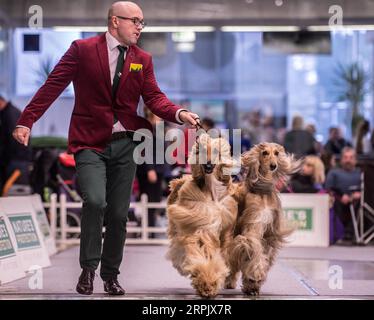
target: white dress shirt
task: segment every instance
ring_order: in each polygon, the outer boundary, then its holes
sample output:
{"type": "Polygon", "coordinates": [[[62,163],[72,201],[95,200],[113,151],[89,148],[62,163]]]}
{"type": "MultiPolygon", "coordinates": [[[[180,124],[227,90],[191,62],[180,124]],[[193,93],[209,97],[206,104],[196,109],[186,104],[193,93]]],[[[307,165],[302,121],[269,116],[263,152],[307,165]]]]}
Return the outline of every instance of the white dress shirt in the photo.
{"type": "MultiPolygon", "coordinates": [[[[114,37],[108,32],[106,32],[105,37],[106,35],[106,39],[108,52],[109,65],[110,71],[111,86],[113,85],[113,81],[116,68],[118,59],[120,52],[117,47],[122,44],[114,37]]],[[[122,124],[118,121],[113,125],[112,132],[112,133],[117,132],[125,131],[125,129],[122,124]]],[[[124,54],[124,60],[126,59],[127,51],[127,49],[124,54]]]]}
{"type": "MultiPolygon", "coordinates": [[[[122,44],[114,37],[108,32],[107,31],[105,35],[106,37],[108,53],[109,65],[110,71],[111,85],[113,85],[113,81],[119,55],[120,53],[117,47],[122,44]]],[[[125,131],[126,130],[123,126],[118,120],[113,126],[112,133],[117,132],[125,131]]],[[[179,109],[176,114],[176,119],[179,123],[183,123],[179,117],[180,112],[183,110],[188,111],[185,109],[179,109]]],[[[127,49],[125,53],[124,56],[124,60],[126,59],[127,49]]]]}

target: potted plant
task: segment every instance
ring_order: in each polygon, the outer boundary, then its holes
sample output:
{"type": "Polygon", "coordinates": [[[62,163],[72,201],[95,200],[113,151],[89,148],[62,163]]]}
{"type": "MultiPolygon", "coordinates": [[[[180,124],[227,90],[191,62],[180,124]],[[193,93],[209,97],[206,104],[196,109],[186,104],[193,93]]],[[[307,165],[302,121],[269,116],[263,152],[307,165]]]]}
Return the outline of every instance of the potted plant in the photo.
{"type": "Polygon", "coordinates": [[[39,86],[43,85],[44,83],[47,79],[49,75],[52,71],[54,67],[55,63],[55,62],[51,56],[48,56],[43,59],[40,59],[39,63],[39,67],[37,69],[33,69],[37,77],[35,83],[39,86]]]}
{"type": "Polygon", "coordinates": [[[337,99],[339,102],[344,101],[349,104],[349,114],[352,136],[354,137],[356,134],[357,126],[364,118],[362,114],[361,106],[369,90],[368,89],[369,76],[364,70],[362,66],[359,63],[355,62],[345,66],[339,64],[336,71],[336,79],[335,84],[337,88],[336,91],[338,95],[337,99]]]}

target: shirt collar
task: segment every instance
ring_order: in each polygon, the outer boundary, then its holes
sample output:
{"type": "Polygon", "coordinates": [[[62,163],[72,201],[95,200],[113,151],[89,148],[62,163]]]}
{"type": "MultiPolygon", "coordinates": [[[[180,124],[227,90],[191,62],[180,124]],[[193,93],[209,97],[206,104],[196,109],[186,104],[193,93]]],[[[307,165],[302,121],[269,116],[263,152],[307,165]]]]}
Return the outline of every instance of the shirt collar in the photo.
{"type": "MultiPolygon", "coordinates": [[[[107,44],[109,49],[112,51],[120,45],[122,46],[122,44],[113,36],[107,31],[105,35],[106,37],[107,44]]],[[[124,46],[127,48],[128,50],[128,46],[124,46]]]]}

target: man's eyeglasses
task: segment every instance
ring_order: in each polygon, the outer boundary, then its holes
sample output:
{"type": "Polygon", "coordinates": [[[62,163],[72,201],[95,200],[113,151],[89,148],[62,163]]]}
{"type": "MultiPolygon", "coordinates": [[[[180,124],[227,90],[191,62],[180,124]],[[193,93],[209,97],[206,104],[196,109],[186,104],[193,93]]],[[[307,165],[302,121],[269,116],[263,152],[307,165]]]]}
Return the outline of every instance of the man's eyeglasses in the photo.
{"type": "Polygon", "coordinates": [[[131,20],[137,27],[141,26],[143,28],[147,25],[145,21],[144,20],[140,20],[140,19],[136,17],[130,18],[116,15],[117,18],[124,20],[131,20]]]}

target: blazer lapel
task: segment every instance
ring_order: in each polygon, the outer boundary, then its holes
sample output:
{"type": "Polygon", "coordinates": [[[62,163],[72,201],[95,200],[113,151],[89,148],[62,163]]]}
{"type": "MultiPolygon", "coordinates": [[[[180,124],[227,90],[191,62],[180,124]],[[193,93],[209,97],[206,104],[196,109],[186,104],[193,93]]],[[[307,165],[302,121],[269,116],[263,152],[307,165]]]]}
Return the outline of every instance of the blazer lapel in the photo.
{"type": "Polygon", "coordinates": [[[107,45],[105,37],[105,33],[103,35],[100,39],[100,40],[97,44],[97,48],[100,64],[104,78],[107,89],[111,92],[111,82],[110,75],[109,62],[107,45]]]}

